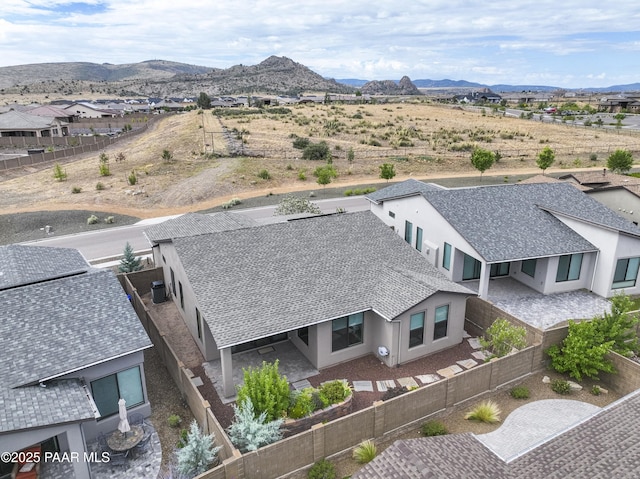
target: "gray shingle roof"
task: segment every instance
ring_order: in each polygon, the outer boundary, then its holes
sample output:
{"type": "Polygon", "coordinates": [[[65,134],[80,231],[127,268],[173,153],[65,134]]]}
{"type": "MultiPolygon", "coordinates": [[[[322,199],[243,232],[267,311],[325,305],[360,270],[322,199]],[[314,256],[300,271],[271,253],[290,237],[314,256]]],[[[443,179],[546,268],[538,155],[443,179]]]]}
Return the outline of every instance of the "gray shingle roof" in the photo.
{"type": "Polygon", "coordinates": [[[0,350],[3,356],[0,366],[0,387],[9,388],[36,383],[41,380],[58,376],[70,371],[149,347],[151,343],[137,316],[115,276],[111,271],[92,271],[88,273],[29,285],[18,288],[0,291],[0,350]]]}
{"type": "Polygon", "coordinates": [[[6,113],[0,114],[0,130],[25,130],[46,129],[54,126],[58,123],[54,118],[35,115],[13,110],[6,113]]]}
{"type": "Polygon", "coordinates": [[[404,181],[387,187],[369,194],[365,197],[377,203],[392,199],[393,199],[420,194],[424,194],[429,192],[442,190],[443,188],[438,185],[430,183],[426,183],[413,179],[409,179],[404,181]]]}
{"type": "Polygon", "coordinates": [[[468,478],[515,479],[545,478],[552,479],[614,478],[619,479],[634,479],[640,476],[640,394],[635,392],[589,419],[535,448],[508,464],[501,461],[470,434],[454,435],[398,441],[353,475],[353,479],[387,479],[392,478],[415,479],[429,478],[464,479],[468,478]]]}
{"type": "Polygon", "coordinates": [[[0,246],[0,290],[37,282],[57,277],[61,277],[88,271],[91,267],[77,250],[65,248],[53,248],[13,244],[13,245],[0,246]]]}
{"type": "Polygon", "coordinates": [[[466,288],[450,281],[369,211],[310,218],[226,232],[175,239],[174,244],[197,298],[198,305],[214,336],[217,346],[221,348],[328,320],[358,311],[373,309],[389,320],[439,291],[474,294],[466,288]]]}
{"type": "MultiPolygon", "coordinates": [[[[597,201],[566,183],[541,183],[536,184],[522,184],[450,189],[423,189],[420,193],[470,244],[487,262],[495,262],[594,251],[596,247],[553,215],[567,215],[583,221],[640,237],[640,229],[597,201]]],[[[417,189],[416,180],[411,180],[406,189],[417,189]]],[[[385,196],[382,189],[379,195],[385,196]]]]}
{"type": "Polygon", "coordinates": [[[92,407],[79,380],[61,380],[48,383],[46,388],[34,386],[12,389],[0,387],[0,433],[64,423],[93,419],[94,415],[92,407]]]}
{"type": "Polygon", "coordinates": [[[225,212],[210,215],[206,214],[188,213],[145,229],[144,233],[152,244],[176,238],[236,229],[253,226],[257,224],[254,220],[247,216],[241,214],[225,212]]]}

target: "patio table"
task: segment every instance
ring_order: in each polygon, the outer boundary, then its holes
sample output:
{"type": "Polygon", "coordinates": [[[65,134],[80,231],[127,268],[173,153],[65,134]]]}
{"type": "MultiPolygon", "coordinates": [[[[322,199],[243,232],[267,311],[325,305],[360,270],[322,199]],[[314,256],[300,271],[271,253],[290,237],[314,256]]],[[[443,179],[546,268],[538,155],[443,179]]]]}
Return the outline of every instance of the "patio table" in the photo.
{"type": "Polygon", "coordinates": [[[144,436],[144,430],[142,426],[131,426],[131,430],[124,434],[118,430],[115,431],[107,437],[107,444],[113,451],[124,452],[131,449],[141,442],[144,436]]]}

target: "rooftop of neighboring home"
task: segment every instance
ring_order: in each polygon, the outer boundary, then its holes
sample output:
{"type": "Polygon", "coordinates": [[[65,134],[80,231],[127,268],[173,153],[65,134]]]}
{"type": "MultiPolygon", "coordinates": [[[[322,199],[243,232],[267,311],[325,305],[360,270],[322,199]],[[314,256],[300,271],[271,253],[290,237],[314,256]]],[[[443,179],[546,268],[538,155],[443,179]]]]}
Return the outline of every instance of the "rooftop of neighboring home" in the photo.
{"type": "Polygon", "coordinates": [[[640,229],[602,204],[565,182],[551,183],[519,184],[448,189],[431,187],[414,179],[392,186],[392,191],[386,192],[386,188],[367,196],[374,204],[404,197],[420,195],[426,199],[454,229],[462,235],[487,262],[496,262],[592,251],[597,250],[592,244],[561,221],[558,217],[564,217],[634,236],[640,236],[640,229]]]}
{"type": "Polygon", "coordinates": [[[169,241],[176,238],[243,228],[258,225],[255,221],[247,216],[241,214],[226,212],[211,214],[188,213],[147,228],[144,233],[147,238],[152,244],[162,242],[169,241]]]}
{"type": "Polygon", "coordinates": [[[370,212],[361,212],[319,216],[248,228],[175,238],[173,243],[198,301],[198,305],[220,349],[248,341],[322,322],[365,310],[372,310],[390,320],[439,291],[473,295],[472,291],[449,280],[370,212]],[[247,321],[246,318],[260,318],[260,321],[247,321]]]}
{"type": "Polygon", "coordinates": [[[92,269],[77,250],[18,245],[0,246],[0,302],[2,309],[0,320],[0,399],[4,406],[0,409],[0,432],[92,418],[95,413],[81,382],[75,379],[58,379],[76,371],[148,348],[151,343],[119,283],[111,271],[92,269]]]}
{"type": "Polygon", "coordinates": [[[55,106],[49,105],[44,105],[28,110],[28,114],[35,115],[46,117],[59,118],[67,118],[72,117],[71,113],[61,108],[55,106]]]}
{"type": "Polygon", "coordinates": [[[560,180],[565,180],[577,183],[589,189],[600,188],[640,185],[640,178],[638,178],[626,175],[616,174],[605,169],[595,172],[594,171],[573,173],[565,175],[559,177],[560,180]]]}
{"type": "MultiPolygon", "coordinates": [[[[56,124],[56,120],[53,118],[44,116],[40,116],[33,114],[13,110],[0,114],[0,130],[19,130],[42,129],[50,128],[56,124]]],[[[66,124],[64,121],[60,123],[66,124]]]]}

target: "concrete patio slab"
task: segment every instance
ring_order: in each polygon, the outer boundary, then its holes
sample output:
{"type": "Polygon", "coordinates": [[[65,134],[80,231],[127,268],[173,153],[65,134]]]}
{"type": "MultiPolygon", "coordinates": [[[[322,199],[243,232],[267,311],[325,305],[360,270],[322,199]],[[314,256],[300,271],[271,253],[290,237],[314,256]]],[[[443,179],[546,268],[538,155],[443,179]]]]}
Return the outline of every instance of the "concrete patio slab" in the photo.
{"type": "Polygon", "coordinates": [[[373,385],[372,381],[353,381],[353,385],[354,391],[359,392],[373,392],[373,385]]]}
{"type": "Polygon", "coordinates": [[[402,378],[398,378],[397,381],[400,385],[401,386],[405,387],[408,389],[413,388],[417,388],[418,384],[413,377],[404,377],[402,378]]]}
{"type": "Polygon", "coordinates": [[[430,384],[438,381],[442,378],[439,375],[435,374],[424,374],[426,375],[421,375],[415,376],[424,384],[430,384]]]}

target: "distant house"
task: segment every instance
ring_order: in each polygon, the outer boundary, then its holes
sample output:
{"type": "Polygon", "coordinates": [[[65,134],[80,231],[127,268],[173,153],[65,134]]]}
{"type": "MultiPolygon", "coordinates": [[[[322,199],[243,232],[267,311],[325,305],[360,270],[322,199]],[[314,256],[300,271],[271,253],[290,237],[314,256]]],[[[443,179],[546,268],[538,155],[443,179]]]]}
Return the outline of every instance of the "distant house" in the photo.
{"type": "Polygon", "coordinates": [[[471,103],[475,104],[477,103],[482,104],[486,103],[499,104],[503,98],[498,94],[494,93],[487,89],[480,91],[475,91],[464,94],[454,96],[454,100],[460,103],[471,103]]]}
{"type": "Polygon", "coordinates": [[[400,239],[369,211],[306,218],[271,224],[255,226],[228,214],[207,219],[186,215],[146,230],[157,264],[161,266],[171,296],[206,360],[221,359],[224,396],[234,396],[233,367],[234,354],[288,339],[318,369],[370,354],[378,355],[383,363],[391,367],[456,345],[462,342],[466,300],[473,292],[451,281],[400,239]]]}
{"type": "Polygon", "coordinates": [[[10,112],[0,114],[0,137],[60,137],[68,135],[68,123],[57,118],[38,115],[11,110],[10,112]]]}
{"type": "Polygon", "coordinates": [[[448,189],[414,180],[408,180],[375,192],[367,196],[371,203],[371,210],[450,279],[457,282],[479,281],[479,297],[487,299],[492,278],[508,276],[541,293],[547,294],[585,289],[607,298],[622,290],[629,294],[640,294],[640,285],[637,280],[640,266],[640,228],[568,183],[521,184],[448,189]]]}
{"type": "Polygon", "coordinates": [[[73,122],[73,115],[69,112],[61,108],[51,105],[43,105],[26,111],[30,114],[45,117],[54,118],[63,122],[69,123],[73,122]]]}
{"type": "Polygon", "coordinates": [[[99,106],[85,102],[77,102],[63,108],[75,118],[114,118],[122,115],[122,112],[101,108],[99,106]]]}
{"type": "MultiPolygon", "coordinates": [[[[0,391],[0,450],[10,452],[41,444],[43,450],[79,453],[81,458],[87,449],[86,442],[95,438],[98,433],[114,431],[118,425],[118,401],[122,396],[127,402],[128,410],[148,416],[151,412],[145,384],[143,351],[152,345],[115,275],[110,271],[92,269],[77,250],[18,245],[0,246],[0,391]]],[[[81,460],[73,463],[76,478],[90,478],[89,464],[81,460]]],[[[9,465],[0,462],[0,476],[11,470],[9,465]]]]}

